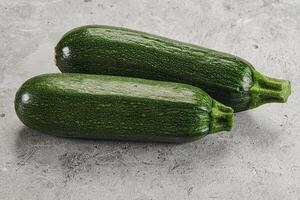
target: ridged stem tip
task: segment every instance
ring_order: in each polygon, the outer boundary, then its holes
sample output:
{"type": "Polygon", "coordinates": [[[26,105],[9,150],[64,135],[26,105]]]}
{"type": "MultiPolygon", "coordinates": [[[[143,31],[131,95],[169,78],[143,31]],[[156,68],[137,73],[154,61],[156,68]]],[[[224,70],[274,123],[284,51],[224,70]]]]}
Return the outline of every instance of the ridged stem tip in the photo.
{"type": "Polygon", "coordinates": [[[291,86],[290,81],[286,80],[277,79],[269,77],[266,76],[256,71],[253,71],[253,77],[254,83],[252,87],[250,88],[251,96],[251,100],[249,106],[249,108],[254,108],[259,106],[263,104],[277,102],[282,103],[287,102],[287,100],[291,93],[291,86]]]}
{"type": "Polygon", "coordinates": [[[213,100],[212,107],[212,109],[210,113],[210,128],[209,132],[212,133],[218,132],[221,131],[230,131],[232,128],[234,119],[233,118],[233,109],[220,103],[215,100],[213,100]]]}

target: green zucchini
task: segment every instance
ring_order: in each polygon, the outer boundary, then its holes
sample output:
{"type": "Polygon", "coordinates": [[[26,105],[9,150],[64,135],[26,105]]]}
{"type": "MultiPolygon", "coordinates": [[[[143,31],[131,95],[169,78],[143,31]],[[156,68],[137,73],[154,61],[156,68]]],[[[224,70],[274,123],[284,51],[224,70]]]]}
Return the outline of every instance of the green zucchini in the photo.
{"type": "Polygon", "coordinates": [[[55,136],[102,139],[130,140],[135,141],[182,142],[192,141],[207,134],[225,130],[227,131],[232,128],[233,120],[233,110],[214,100],[206,93],[200,89],[189,85],[179,83],[165,82],[123,77],[67,73],[65,74],[49,74],[37,76],[29,80],[23,84],[16,94],[15,101],[15,109],[18,116],[23,123],[29,127],[55,136]]]}
{"type": "Polygon", "coordinates": [[[233,108],[236,112],[254,108],[265,103],[278,102],[286,102],[291,92],[290,82],[286,80],[275,79],[263,75],[256,71],[252,65],[246,61],[242,59],[232,55],[185,43],[146,33],[123,28],[99,25],[90,25],[73,29],[64,35],[55,48],[56,56],[55,54],[56,64],[62,72],[101,74],[112,75],[137,77],[142,78],[186,83],[201,88],[207,92],[210,96],[224,104],[233,108]]]}

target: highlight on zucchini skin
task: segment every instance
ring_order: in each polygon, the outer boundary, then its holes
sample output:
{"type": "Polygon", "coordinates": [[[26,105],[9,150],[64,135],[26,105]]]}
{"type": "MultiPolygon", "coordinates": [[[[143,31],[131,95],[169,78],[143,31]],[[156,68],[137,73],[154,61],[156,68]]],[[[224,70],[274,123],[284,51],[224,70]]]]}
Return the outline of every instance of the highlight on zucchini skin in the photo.
{"type": "Polygon", "coordinates": [[[290,82],[287,80],[273,79],[265,76],[256,71],[254,67],[248,62],[236,56],[198,46],[177,41],[147,33],[124,28],[100,25],[89,25],[76,28],[70,31],[63,36],[55,48],[55,56],[56,64],[61,72],[82,73],[126,76],[157,80],[179,82],[189,84],[201,88],[207,92],[210,96],[224,104],[233,108],[235,112],[241,111],[254,108],[266,103],[279,102],[286,102],[291,92],[290,82]]]}
{"type": "Polygon", "coordinates": [[[214,100],[206,93],[198,88],[185,84],[165,82],[123,77],[67,73],[65,74],[47,74],[34,77],[25,82],[16,93],[15,102],[15,109],[18,117],[25,125],[33,129],[56,136],[82,138],[137,141],[150,142],[174,142],[178,143],[192,141],[211,133],[231,130],[233,123],[233,110],[214,100]]]}

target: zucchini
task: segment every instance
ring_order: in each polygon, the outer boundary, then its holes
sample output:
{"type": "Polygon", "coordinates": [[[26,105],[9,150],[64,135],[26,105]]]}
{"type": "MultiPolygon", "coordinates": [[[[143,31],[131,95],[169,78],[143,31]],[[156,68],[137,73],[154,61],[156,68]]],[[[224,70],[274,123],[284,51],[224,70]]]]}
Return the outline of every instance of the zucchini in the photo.
{"type": "Polygon", "coordinates": [[[83,73],[100,74],[135,77],[165,81],[169,81],[186,83],[203,89],[212,97],[228,106],[232,107],[236,112],[254,108],[266,103],[277,102],[286,102],[291,92],[290,82],[286,80],[275,79],[263,75],[255,70],[251,64],[241,58],[228,54],[194,45],[184,43],[146,33],[123,28],[99,25],[89,25],[73,29],[64,35],[55,48],[56,56],[55,54],[56,64],[62,72],[83,73]]]}
{"type": "Polygon", "coordinates": [[[194,140],[207,134],[225,130],[231,130],[233,121],[233,110],[212,99],[209,95],[200,89],[189,85],[177,83],[165,82],[123,77],[67,73],[65,74],[49,74],[36,76],[25,82],[18,91],[15,98],[15,110],[20,120],[29,127],[55,136],[85,138],[142,141],[175,142],[185,142],[194,140]]]}

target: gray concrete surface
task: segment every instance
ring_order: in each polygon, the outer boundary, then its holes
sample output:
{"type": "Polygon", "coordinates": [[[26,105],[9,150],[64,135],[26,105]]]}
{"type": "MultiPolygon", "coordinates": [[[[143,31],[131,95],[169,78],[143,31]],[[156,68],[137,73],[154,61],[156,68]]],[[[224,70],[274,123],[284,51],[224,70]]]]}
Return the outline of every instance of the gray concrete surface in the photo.
{"type": "Polygon", "coordinates": [[[39,0],[0,0],[0,7],[0,200],[76,199],[145,200],[222,199],[293,200],[300,199],[300,93],[300,0],[232,0],[142,1],[135,0],[125,1],[70,0],[66,1],[58,0],[45,1],[39,0]],[[51,137],[26,128],[18,119],[14,111],[13,101],[16,90],[27,79],[38,74],[58,71],[53,62],[53,48],[64,32],[76,26],[95,23],[129,27],[220,50],[239,55],[254,64],[259,71],[272,76],[291,80],[293,93],[287,104],[269,104],[250,111],[240,113],[235,116],[235,125],[232,131],[208,136],[196,142],[178,145],[164,144],[148,144],[66,139],[51,137]]]}

